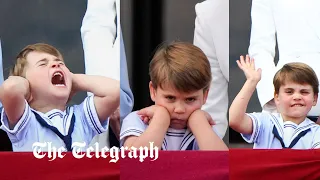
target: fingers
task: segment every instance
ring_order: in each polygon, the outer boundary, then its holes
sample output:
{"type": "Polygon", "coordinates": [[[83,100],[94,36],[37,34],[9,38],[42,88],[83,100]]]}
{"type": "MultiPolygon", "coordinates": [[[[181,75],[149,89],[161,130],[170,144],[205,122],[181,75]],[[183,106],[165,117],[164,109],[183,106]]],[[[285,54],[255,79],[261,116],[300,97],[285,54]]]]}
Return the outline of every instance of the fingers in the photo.
{"type": "Polygon", "coordinates": [[[148,116],[149,113],[150,115],[148,108],[149,110],[149,107],[145,107],[147,108],[144,108],[138,111],[137,114],[143,116],[148,116]]]}
{"type": "Polygon", "coordinates": [[[147,117],[145,116],[140,116],[140,119],[144,122],[146,123],[147,121],[147,117]]]}
{"type": "Polygon", "coordinates": [[[253,58],[251,58],[251,66],[254,70],[255,68],[255,63],[253,58]]]}
{"type": "Polygon", "coordinates": [[[149,106],[151,107],[147,107],[142,109],[137,112],[137,113],[142,121],[146,124],[149,124],[149,122],[153,115],[153,106],[149,106]]]}
{"type": "Polygon", "coordinates": [[[243,56],[241,54],[240,59],[241,65],[246,65],[246,62],[243,56]]]}
{"type": "Polygon", "coordinates": [[[216,125],[215,121],[212,120],[214,119],[211,119],[208,121],[211,126],[216,125]]]}
{"type": "Polygon", "coordinates": [[[150,118],[146,116],[139,115],[140,119],[146,124],[149,124],[150,118]]]}
{"type": "Polygon", "coordinates": [[[243,70],[244,68],[248,68],[255,69],[255,65],[254,60],[253,58],[249,58],[251,57],[247,54],[245,57],[242,55],[240,56],[240,60],[238,60],[236,61],[239,68],[243,70]]]}
{"type": "Polygon", "coordinates": [[[205,112],[205,116],[211,126],[216,124],[213,120],[211,116],[208,112],[204,111],[205,112]]]}

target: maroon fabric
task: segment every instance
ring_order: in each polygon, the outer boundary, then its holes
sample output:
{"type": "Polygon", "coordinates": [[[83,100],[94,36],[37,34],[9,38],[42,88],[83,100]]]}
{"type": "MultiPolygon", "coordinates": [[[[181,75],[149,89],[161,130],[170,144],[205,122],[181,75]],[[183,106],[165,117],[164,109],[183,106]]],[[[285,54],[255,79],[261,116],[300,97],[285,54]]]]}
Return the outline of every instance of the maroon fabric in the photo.
{"type": "Polygon", "coordinates": [[[74,158],[72,154],[68,153],[64,158],[60,159],[58,158],[49,162],[47,158],[41,159],[36,159],[32,153],[26,153],[0,152],[0,179],[12,179],[16,180],[20,179],[27,180],[35,180],[39,179],[54,180],[62,180],[66,179],[70,180],[74,179],[79,180],[115,180],[120,178],[120,172],[119,161],[116,163],[109,163],[110,159],[98,158],[86,158],[78,159],[74,158]]]}
{"type": "Polygon", "coordinates": [[[266,180],[275,179],[305,179],[309,180],[316,179],[320,179],[320,150],[264,150],[233,149],[231,149],[229,154],[230,158],[230,179],[240,180],[243,179],[257,179],[261,180],[266,179],[266,180]]]}
{"type": "Polygon", "coordinates": [[[141,162],[137,159],[131,159],[129,158],[121,159],[120,167],[121,173],[121,179],[126,180],[193,180],[229,180],[229,157],[228,152],[201,151],[160,151],[158,159],[154,161],[150,161],[150,159],[145,159],[144,162],[141,162]]]}

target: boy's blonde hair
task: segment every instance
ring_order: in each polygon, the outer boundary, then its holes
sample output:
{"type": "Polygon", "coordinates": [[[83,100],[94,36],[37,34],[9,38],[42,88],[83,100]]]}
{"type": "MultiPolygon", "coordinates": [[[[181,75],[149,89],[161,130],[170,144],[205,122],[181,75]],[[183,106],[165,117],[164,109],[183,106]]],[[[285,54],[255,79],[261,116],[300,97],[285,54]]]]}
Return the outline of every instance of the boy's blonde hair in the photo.
{"type": "Polygon", "coordinates": [[[313,90],[314,94],[318,94],[319,92],[319,84],[318,79],[316,74],[312,68],[306,64],[298,62],[293,62],[295,63],[288,63],[283,66],[275,75],[273,81],[274,86],[275,90],[275,94],[279,94],[280,85],[281,86],[288,82],[292,82],[300,84],[306,84],[311,85],[313,90]]]}
{"type": "Polygon", "coordinates": [[[27,63],[27,62],[26,58],[29,53],[34,51],[39,52],[47,53],[49,54],[57,57],[63,61],[63,58],[60,52],[54,47],[50,45],[42,43],[35,43],[37,44],[32,44],[27,46],[21,50],[16,59],[15,65],[14,66],[10,71],[10,76],[20,76],[25,77],[25,70],[27,63]]]}
{"type": "Polygon", "coordinates": [[[158,49],[149,65],[149,72],[152,83],[155,90],[159,85],[162,89],[163,84],[167,84],[171,85],[177,90],[183,92],[190,92],[198,90],[203,89],[204,91],[209,89],[210,84],[211,80],[211,73],[210,64],[206,56],[201,49],[197,47],[190,43],[182,42],[172,42],[172,43],[163,45],[158,49]]]}

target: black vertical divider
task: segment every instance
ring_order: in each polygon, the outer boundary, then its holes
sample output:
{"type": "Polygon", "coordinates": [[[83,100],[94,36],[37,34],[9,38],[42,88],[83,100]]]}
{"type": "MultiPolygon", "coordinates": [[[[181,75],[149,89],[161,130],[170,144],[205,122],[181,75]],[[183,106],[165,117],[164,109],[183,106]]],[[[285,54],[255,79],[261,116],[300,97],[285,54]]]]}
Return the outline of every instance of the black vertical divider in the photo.
{"type": "Polygon", "coordinates": [[[150,80],[148,71],[149,69],[149,63],[157,47],[162,41],[162,9],[163,1],[159,0],[134,0],[133,5],[133,23],[132,37],[133,35],[132,48],[133,48],[132,53],[133,60],[132,67],[133,71],[132,76],[132,91],[134,95],[134,99],[135,101],[133,110],[138,110],[142,108],[146,107],[152,104],[149,93],[149,82],[150,80]]]}

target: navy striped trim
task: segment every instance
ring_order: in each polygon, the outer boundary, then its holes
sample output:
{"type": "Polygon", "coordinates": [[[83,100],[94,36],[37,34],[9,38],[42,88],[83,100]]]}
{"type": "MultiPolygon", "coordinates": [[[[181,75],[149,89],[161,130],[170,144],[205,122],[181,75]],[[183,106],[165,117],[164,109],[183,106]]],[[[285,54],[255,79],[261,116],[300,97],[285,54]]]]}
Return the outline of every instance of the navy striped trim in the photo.
{"type": "Polygon", "coordinates": [[[166,134],[179,135],[184,135],[186,133],[184,132],[179,133],[175,132],[170,132],[168,130],[166,134]]]}
{"type": "Polygon", "coordinates": [[[183,139],[181,144],[180,149],[182,149],[190,138],[191,138],[193,134],[190,132],[189,133],[184,139],[183,139]]]}
{"type": "Polygon", "coordinates": [[[289,148],[291,148],[296,145],[297,142],[304,136],[308,133],[309,130],[310,132],[310,129],[305,129],[307,130],[302,131],[295,137],[291,143],[290,142],[289,148]]]}
{"type": "Polygon", "coordinates": [[[290,124],[286,124],[285,123],[284,128],[290,127],[294,129],[298,128],[297,127],[296,125],[290,124]]]}
{"type": "Polygon", "coordinates": [[[259,123],[256,117],[254,116],[252,116],[253,120],[253,122],[255,125],[254,133],[253,136],[252,141],[255,142],[257,137],[259,133],[259,124],[257,123],[259,123]]]}
{"type": "Polygon", "coordinates": [[[23,120],[23,121],[20,125],[15,133],[9,133],[15,135],[16,135],[24,125],[27,121],[30,115],[30,109],[29,105],[26,105],[27,109],[25,110],[27,111],[24,119],[23,120]]]}
{"type": "Polygon", "coordinates": [[[165,138],[164,139],[163,144],[165,148],[166,150],[167,148],[167,142],[165,138]]]}
{"type": "MultiPolygon", "coordinates": [[[[70,112],[71,107],[67,107],[66,110],[66,114],[63,118],[63,122],[65,129],[66,130],[70,128],[67,128],[67,123],[69,119],[70,114],[71,110],[70,112]]],[[[74,114],[75,116],[74,110],[73,108],[72,114],[74,114]]],[[[67,131],[66,134],[68,133],[67,131]]],[[[72,119],[72,116],[71,117],[72,119]]],[[[76,118],[75,119],[76,121],[76,118]]]]}
{"type": "Polygon", "coordinates": [[[190,143],[186,149],[187,150],[193,150],[194,148],[195,139],[193,139],[190,143]]]}
{"type": "Polygon", "coordinates": [[[51,119],[55,116],[59,115],[60,118],[63,118],[63,114],[59,112],[54,112],[56,113],[53,113],[49,115],[48,116],[49,119],[51,119]]]}
{"type": "MultiPolygon", "coordinates": [[[[303,126],[302,126],[296,129],[296,131],[299,131],[305,128],[307,128],[316,124],[314,123],[310,124],[307,125],[303,126]]],[[[295,131],[295,133],[296,133],[296,132],[295,131]]]]}
{"type": "Polygon", "coordinates": [[[140,136],[143,132],[143,131],[135,129],[129,129],[125,131],[120,134],[121,138],[122,137],[126,135],[127,137],[128,133],[129,135],[132,135],[130,134],[129,133],[131,132],[140,134],[140,136]]]}
{"type": "Polygon", "coordinates": [[[281,134],[282,137],[284,133],[282,128],[280,127],[282,127],[279,122],[277,118],[272,114],[270,114],[273,119],[278,130],[280,130],[281,134]]]}
{"type": "Polygon", "coordinates": [[[314,144],[313,145],[311,148],[312,149],[319,148],[316,146],[319,146],[320,148],[320,142],[318,142],[314,144]]]}
{"type": "Polygon", "coordinates": [[[183,137],[185,135],[183,134],[165,134],[168,136],[179,137],[183,137]]]}
{"type": "Polygon", "coordinates": [[[311,127],[317,125],[314,123],[310,123],[312,124],[308,124],[308,125],[297,128],[293,134],[292,137],[296,136],[299,132],[300,134],[300,131],[311,128],[311,127]]]}
{"type": "Polygon", "coordinates": [[[87,103],[86,101],[87,106],[87,110],[89,117],[89,118],[95,129],[98,133],[99,134],[103,132],[98,128],[98,126],[95,121],[90,107],[90,102],[89,102],[91,97],[93,96],[91,96],[87,98],[87,103]]]}

